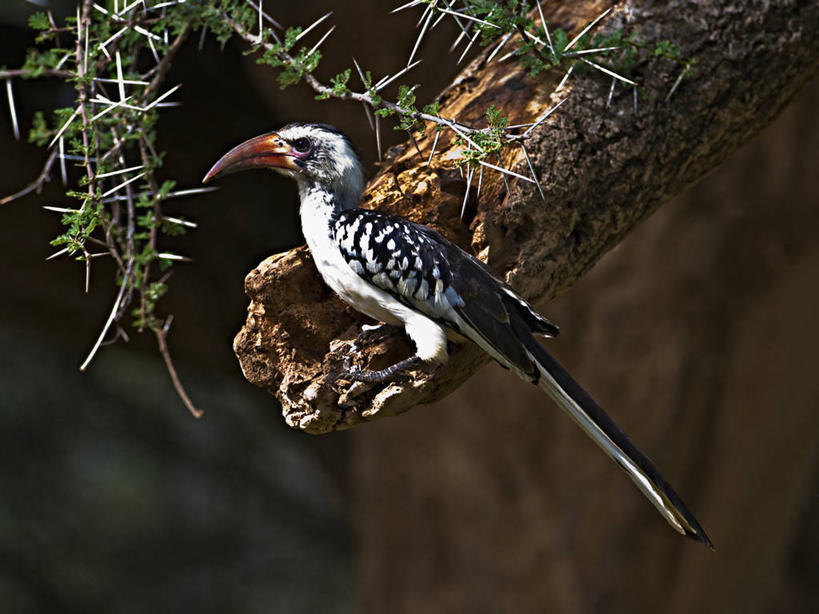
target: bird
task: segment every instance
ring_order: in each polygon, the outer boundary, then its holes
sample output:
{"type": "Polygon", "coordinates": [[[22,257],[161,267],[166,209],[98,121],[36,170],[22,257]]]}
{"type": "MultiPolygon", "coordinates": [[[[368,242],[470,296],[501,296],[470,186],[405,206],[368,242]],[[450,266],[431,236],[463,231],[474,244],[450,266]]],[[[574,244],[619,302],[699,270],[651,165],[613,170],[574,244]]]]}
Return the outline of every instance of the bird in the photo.
{"type": "Polygon", "coordinates": [[[608,415],[535,338],[557,336],[558,327],[541,315],[508,284],[494,276],[483,262],[452,243],[434,229],[394,215],[359,207],[365,184],[363,167],[349,139],[335,127],[318,123],[291,123],[280,129],[250,139],[233,148],[213,165],[202,182],[247,169],[270,169],[297,181],[300,202],[299,213],[303,234],[321,278],[345,303],[386,326],[401,327],[414,346],[415,354],[382,370],[349,370],[341,379],[373,383],[392,381],[422,367],[435,368],[447,362],[449,341],[475,343],[498,363],[526,381],[537,385],[626,473],[672,528],[681,534],[714,549],[704,529],[647,456],[638,449],[608,415]]]}

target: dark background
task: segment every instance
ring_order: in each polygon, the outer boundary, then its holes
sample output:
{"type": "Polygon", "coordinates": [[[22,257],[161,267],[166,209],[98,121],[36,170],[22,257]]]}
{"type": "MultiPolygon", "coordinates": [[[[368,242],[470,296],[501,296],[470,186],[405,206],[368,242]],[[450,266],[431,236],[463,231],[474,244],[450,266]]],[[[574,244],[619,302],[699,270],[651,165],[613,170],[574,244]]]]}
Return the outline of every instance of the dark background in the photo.
{"type": "MultiPolygon", "coordinates": [[[[199,223],[199,229],[162,247],[196,259],[177,268],[159,309],[175,313],[170,348],[190,393],[207,414],[195,422],[176,398],[151,337],[134,334],[130,343],[103,348],[85,374],[77,370],[103,324],[113,299],[112,268],[95,262],[90,294],[83,293],[84,267],[66,258],[46,262],[60,219],[40,206],[67,202],[58,183],[0,209],[0,604],[8,612],[136,612],[140,611],[267,612],[494,612],[689,611],[805,612],[819,601],[817,590],[817,342],[819,338],[819,219],[815,170],[819,165],[819,83],[814,81],[776,123],[709,177],[654,215],[567,294],[542,308],[564,331],[551,348],[668,474],[719,548],[716,555],[678,538],[600,453],[538,393],[496,367],[488,367],[446,401],[346,433],[311,437],[284,427],[274,400],[243,381],[230,345],[244,318],[243,276],[266,256],[301,243],[293,185],[269,173],[240,174],[222,181],[218,192],[175,202],[171,210],[199,223]]],[[[241,54],[242,46],[206,40],[200,52],[195,36],[180,53],[167,83],[184,82],[181,108],[168,110],[159,126],[167,176],[195,188],[210,165],[234,144],[290,121],[319,120],[335,124],[354,138],[368,170],[375,172],[375,143],[359,106],[316,101],[304,86],[280,91],[271,72],[241,54]]],[[[328,7],[278,2],[272,12],[284,24],[306,24],[333,7],[336,27],[318,74],[324,79],[349,65],[352,54],[377,76],[404,65],[412,45],[417,14],[386,15],[392,4],[361,2],[328,7]]],[[[12,137],[6,104],[2,103],[0,195],[15,192],[38,174],[44,152],[12,137]]],[[[456,58],[446,54],[451,32],[437,31],[421,51],[425,61],[413,74],[423,102],[453,78],[456,58]]],[[[19,66],[32,39],[23,24],[28,3],[11,1],[0,8],[0,65],[19,66]]],[[[24,132],[34,111],[71,103],[68,86],[15,80],[16,103],[24,132]]]]}

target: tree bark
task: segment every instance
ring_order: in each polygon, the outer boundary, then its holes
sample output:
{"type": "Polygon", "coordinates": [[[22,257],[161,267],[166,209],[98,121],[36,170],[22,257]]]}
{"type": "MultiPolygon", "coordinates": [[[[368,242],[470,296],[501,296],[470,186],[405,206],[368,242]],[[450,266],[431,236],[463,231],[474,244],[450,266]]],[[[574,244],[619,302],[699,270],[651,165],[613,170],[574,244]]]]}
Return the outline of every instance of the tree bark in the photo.
{"type": "Polygon", "coordinates": [[[814,170],[819,166],[819,78],[763,135],[682,196],[658,210],[568,292],[549,303],[549,315],[564,326],[564,333],[551,344],[552,350],[660,468],[704,526],[717,547],[713,553],[676,535],[612,463],[538,390],[492,364],[443,401],[416,410],[397,420],[384,420],[352,431],[351,521],[356,527],[359,612],[628,614],[683,613],[804,614],[819,604],[819,483],[819,379],[815,376],[819,343],[819,208],[819,188],[814,170]]]}
{"type": "MultiPolygon", "coordinates": [[[[368,186],[364,206],[382,209],[432,226],[486,261],[492,269],[538,307],[582,276],[600,257],[661,204],[709,171],[769,122],[814,73],[819,55],[819,5],[814,2],[623,2],[599,26],[606,33],[622,26],[645,41],[670,40],[682,48],[682,56],[696,60],[694,75],[685,79],[670,100],[665,100],[680,67],[666,59],[647,54],[635,68],[645,92],[634,111],[631,89],[617,88],[610,108],[605,108],[610,82],[592,70],[573,77],[561,91],[555,91],[561,72],[530,78],[512,63],[485,62],[485,54],[472,63],[440,97],[442,115],[477,124],[491,104],[501,108],[513,124],[532,120],[565,96],[570,100],[535,132],[528,145],[546,200],[529,183],[510,181],[508,193],[499,174],[485,173],[480,199],[461,222],[460,211],[466,185],[452,161],[459,147],[443,135],[430,169],[426,164],[432,138],[420,142],[423,159],[407,144],[391,152],[384,167],[368,186]]],[[[251,299],[247,321],[233,344],[246,378],[277,396],[288,424],[314,434],[347,427],[379,417],[393,415],[447,395],[485,363],[487,358],[471,344],[453,348],[451,360],[434,378],[370,388],[333,381],[363,319],[324,288],[305,247],[269,258],[247,276],[246,290],[251,299]]],[[[575,32],[612,3],[595,1],[561,6],[543,4],[549,25],[575,32]]],[[[358,351],[355,365],[376,369],[412,351],[400,336],[358,351]]],[[[504,166],[525,174],[525,161],[520,150],[504,152],[504,166]]]]}

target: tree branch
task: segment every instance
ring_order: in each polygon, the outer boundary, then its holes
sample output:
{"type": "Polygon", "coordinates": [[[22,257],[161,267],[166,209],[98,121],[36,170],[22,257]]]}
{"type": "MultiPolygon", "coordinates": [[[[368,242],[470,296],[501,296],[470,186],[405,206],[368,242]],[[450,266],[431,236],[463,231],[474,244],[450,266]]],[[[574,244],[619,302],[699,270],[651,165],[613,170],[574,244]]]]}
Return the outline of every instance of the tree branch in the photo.
{"type": "MultiPolygon", "coordinates": [[[[526,147],[546,198],[543,202],[535,185],[509,178],[509,194],[497,173],[485,174],[480,201],[462,223],[459,215],[467,185],[450,162],[455,148],[451,135],[442,135],[431,168],[426,165],[433,138],[418,141],[423,157],[409,143],[391,156],[369,186],[364,204],[431,225],[487,262],[494,271],[537,305],[569,286],[652,211],[714,167],[767,124],[781,110],[816,70],[819,53],[819,7],[814,3],[786,5],[760,1],[751,8],[734,0],[713,0],[695,5],[678,0],[665,3],[621,2],[600,26],[607,32],[626,24],[646,40],[673,40],[694,63],[694,75],[685,79],[669,101],[665,99],[680,67],[661,55],[645,58],[635,68],[645,92],[635,112],[630,88],[620,88],[606,108],[610,82],[596,74],[575,74],[558,96],[555,91],[562,74],[550,74],[531,79],[511,63],[486,62],[486,53],[471,64],[440,97],[441,115],[470,123],[479,121],[490,103],[505,110],[512,124],[531,122],[570,91],[570,101],[532,133],[526,147]]],[[[268,258],[247,276],[245,287],[251,299],[247,322],[235,339],[234,348],[247,379],[278,396],[287,424],[315,433],[345,428],[373,418],[401,413],[415,405],[439,399],[472,375],[488,359],[472,345],[454,346],[450,362],[431,379],[371,388],[333,381],[363,319],[325,289],[305,247],[268,258]]],[[[548,23],[575,32],[611,3],[588,1],[565,7],[543,7],[548,23]]],[[[357,366],[375,369],[409,354],[411,348],[398,336],[355,353],[357,366]]],[[[527,173],[528,165],[522,151],[504,151],[503,167],[527,173]]]]}

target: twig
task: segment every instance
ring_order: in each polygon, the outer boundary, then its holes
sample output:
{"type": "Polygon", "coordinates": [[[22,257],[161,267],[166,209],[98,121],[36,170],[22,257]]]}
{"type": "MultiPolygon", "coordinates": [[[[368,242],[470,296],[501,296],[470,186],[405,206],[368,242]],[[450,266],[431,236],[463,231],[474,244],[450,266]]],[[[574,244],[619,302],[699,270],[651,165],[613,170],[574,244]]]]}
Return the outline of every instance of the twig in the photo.
{"type": "MultiPolygon", "coordinates": [[[[35,76],[33,70],[25,69],[12,69],[10,70],[0,70],[0,78],[31,78],[35,76]]],[[[71,78],[75,76],[72,72],[63,70],[53,69],[38,69],[37,76],[48,77],[71,78]]]]}
{"type": "Polygon", "coordinates": [[[161,328],[155,328],[154,331],[157,341],[159,350],[162,356],[171,379],[172,383],[177,394],[185,406],[194,418],[201,418],[204,412],[196,407],[191,400],[180,380],[170,355],[167,344],[167,333],[173,318],[169,315],[164,324],[161,328]]]}
{"type": "Polygon", "coordinates": [[[38,177],[27,186],[21,190],[15,193],[0,199],[0,205],[6,204],[35,191],[39,192],[43,186],[49,179],[50,170],[58,155],[58,151],[54,150],[50,154],[46,161],[42,170],[38,177]]]}

